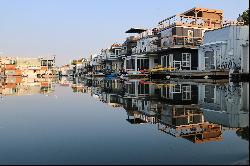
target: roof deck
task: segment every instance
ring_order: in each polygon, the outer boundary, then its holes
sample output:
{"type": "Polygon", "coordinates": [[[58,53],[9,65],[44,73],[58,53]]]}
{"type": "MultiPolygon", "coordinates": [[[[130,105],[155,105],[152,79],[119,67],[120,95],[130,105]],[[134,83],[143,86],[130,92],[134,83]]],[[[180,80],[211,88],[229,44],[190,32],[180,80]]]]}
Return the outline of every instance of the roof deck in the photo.
{"type": "Polygon", "coordinates": [[[167,28],[169,28],[175,26],[183,26],[194,27],[210,29],[214,29],[221,28],[223,24],[223,18],[224,12],[221,10],[212,9],[200,8],[193,8],[183,13],[172,16],[159,22],[159,27],[161,30],[167,28]]]}

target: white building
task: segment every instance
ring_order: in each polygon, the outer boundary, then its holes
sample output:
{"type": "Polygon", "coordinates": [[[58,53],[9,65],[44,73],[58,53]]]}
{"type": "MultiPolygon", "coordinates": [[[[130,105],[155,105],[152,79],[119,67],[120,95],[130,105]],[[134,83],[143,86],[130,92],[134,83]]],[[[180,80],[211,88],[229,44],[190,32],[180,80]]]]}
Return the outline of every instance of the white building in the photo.
{"type": "Polygon", "coordinates": [[[204,44],[200,46],[199,51],[199,70],[204,71],[202,70],[206,70],[227,69],[233,71],[238,71],[242,73],[249,73],[249,26],[229,25],[229,26],[219,29],[211,31],[206,32],[204,39],[204,44]]]}
{"type": "Polygon", "coordinates": [[[140,33],[136,36],[137,42],[136,47],[132,48],[132,55],[128,56],[124,59],[124,66],[126,71],[128,72],[141,71],[139,70],[149,69],[153,68],[158,65],[158,57],[156,53],[158,50],[157,44],[158,38],[155,29],[150,29],[146,30],[142,29],[132,29],[126,32],[129,33],[140,33]]]}

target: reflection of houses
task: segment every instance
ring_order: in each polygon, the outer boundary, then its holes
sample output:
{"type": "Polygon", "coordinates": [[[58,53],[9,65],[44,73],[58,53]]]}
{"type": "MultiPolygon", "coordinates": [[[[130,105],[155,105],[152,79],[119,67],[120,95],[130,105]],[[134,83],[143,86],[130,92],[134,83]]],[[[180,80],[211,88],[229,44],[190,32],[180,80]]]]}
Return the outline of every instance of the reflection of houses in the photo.
{"type": "Polygon", "coordinates": [[[120,100],[120,96],[116,94],[102,93],[102,100],[103,102],[108,104],[109,106],[114,107],[121,107],[120,100]]]}
{"type": "Polygon", "coordinates": [[[91,91],[91,95],[104,103],[113,107],[123,107],[127,113],[127,121],[132,124],[150,124],[154,125],[161,131],[178,138],[183,138],[195,143],[202,143],[212,141],[222,141],[222,126],[233,127],[239,128],[248,126],[249,103],[248,102],[249,97],[248,92],[249,88],[249,84],[240,84],[240,86],[231,85],[229,86],[224,86],[205,84],[194,84],[186,82],[177,83],[175,82],[170,82],[167,84],[152,84],[152,83],[139,80],[132,80],[122,83],[117,80],[94,79],[86,81],[82,80],[77,82],[84,87],[88,87],[91,91]]]}
{"type": "Polygon", "coordinates": [[[130,80],[125,82],[125,89],[126,89],[125,93],[125,97],[133,97],[131,98],[146,97],[153,96],[155,91],[155,86],[152,84],[148,84],[140,80],[130,80]]]}
{"type": "Polygon", "coordinates": [[[68,65],[65,65],[59,68],[60,75],[63,76],[69,76],[70,75],[69,70],[70,72],[70,65],[66,64],[68,65]]]}
{"type": "Polygon", "coordinates": [[[195,143],[200,143],[210,141],[218,141],[222,140],[222,127],[219,125],[211,124],[207,122],[205,122],[203,113],[201,111],[197,105],[179,105],[177,106],[165,105],[161,113],[160,114],[160,123],[158,124],[158,128],[159,130],[174,136],[177,137],[181,137],[189,140],[195,143]]]}
{"type": "Polygon", "coordinates": [[[249,26],[231,25],[226,27],[219,29],[211,31],[205,33],[204,44],[200,47],[199,52],[199,70],[208,70],[225,69],[229,70],[229,69],[243,73],[249,73],[249,26]]]}
{"type": "Polygon", "coordinates": [[[197,104],[198,102],[198,89],[197,85],[187,84],[183,83],[183,84],[170,83],[168,84],[162,84],[164,85],[160,86],[161,92],[161,98],[168,102],[170,104],[197,104]]]}
{"type": "Polygon", "coordinates": [[[243,83],[240,85],[229,85],[225,87],[212,85],[199,85],[199,104],[201,107],[207,120],[214,123],[221,124],[224,126],[234,128],[245,127],[249,126],[249,83],[243,83]]]}
{"type": "Polygon", "coordinates": [[[42,94],[49,94],[55,91],[54,82],[54,80],[52,79],[36,79],[17,77],[8,77],[0,84],[2,84],[0,88],[1,94],[4,96],[21,96],[25,95],[42,94]]]}

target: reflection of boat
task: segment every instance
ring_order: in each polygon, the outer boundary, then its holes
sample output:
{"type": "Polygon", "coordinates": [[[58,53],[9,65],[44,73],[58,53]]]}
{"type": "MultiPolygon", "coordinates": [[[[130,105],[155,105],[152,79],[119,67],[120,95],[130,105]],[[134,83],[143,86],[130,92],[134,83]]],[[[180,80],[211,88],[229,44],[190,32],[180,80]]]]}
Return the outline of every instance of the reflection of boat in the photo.
{"type": "Polygon", "coordinates": [[[120,79],[127,80],[129,79],[128,75],[122,74],[120,77],[120,79]]]}
{"type": "Polygon", "coordinates": [[[109,73],[111,74],[106,74],[105,77],[108,78],[114,78],[118,76],[116,73],[109,73]]]}
{"type": "Polygon", "coordinates": [[[103,73],[97,73],[92,75],[94,76],[92,77],[104,77],[106,75],[103,73]]]}

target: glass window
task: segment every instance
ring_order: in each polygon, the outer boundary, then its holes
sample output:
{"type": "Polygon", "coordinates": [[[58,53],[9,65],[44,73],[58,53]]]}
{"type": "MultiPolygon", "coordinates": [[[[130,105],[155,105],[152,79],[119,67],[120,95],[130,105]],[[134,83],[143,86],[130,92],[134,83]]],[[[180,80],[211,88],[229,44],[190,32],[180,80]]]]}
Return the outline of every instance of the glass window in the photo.
{"type": "Polygon", "coordinates": [[[182,56],[182,67],[191,67],[191,54],[189,53],[183,53],[182,56]]]}
{"type": "Polygon", "coordinates": [[[154,63],[158,63],[158,59],[154,59],[154,63]]]}

